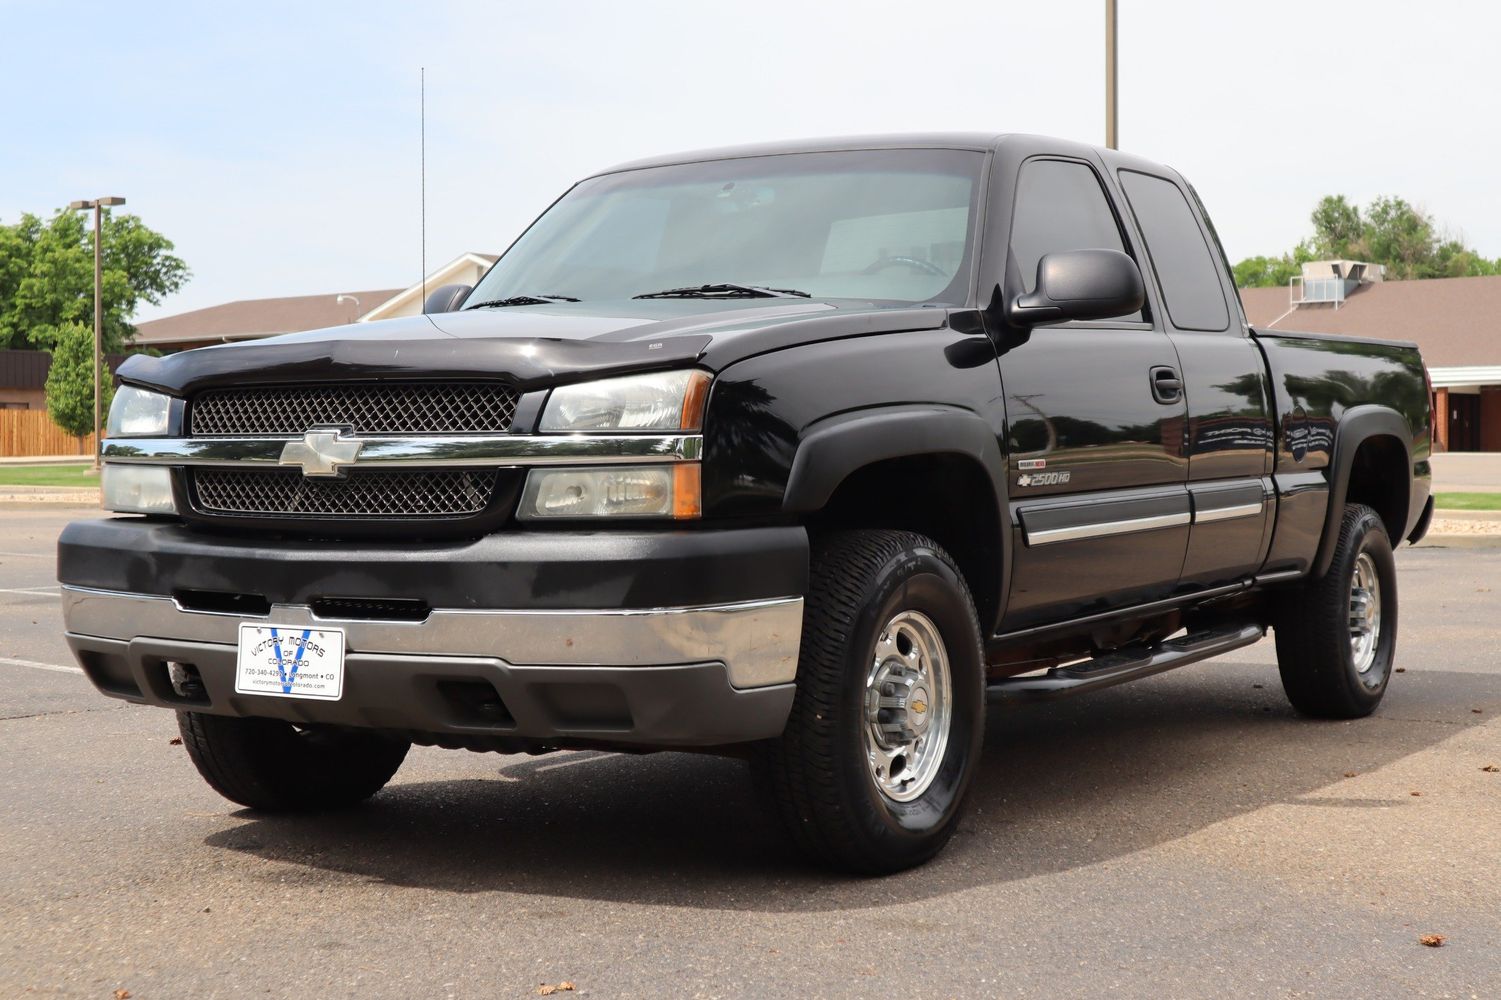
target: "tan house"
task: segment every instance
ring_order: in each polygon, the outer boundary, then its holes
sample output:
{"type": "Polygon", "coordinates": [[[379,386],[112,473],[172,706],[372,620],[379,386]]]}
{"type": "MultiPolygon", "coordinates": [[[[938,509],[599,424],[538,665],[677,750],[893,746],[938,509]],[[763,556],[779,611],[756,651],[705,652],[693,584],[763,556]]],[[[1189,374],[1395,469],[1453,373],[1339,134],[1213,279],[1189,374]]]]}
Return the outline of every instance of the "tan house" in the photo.
{"type": "Polygon", "coordinates": [[[380,290],[233,301],[137,324],[132,346],[138,348],[154,348],[168,353],[237,340],[254,339],[357,322],[373,305],[382,304],[400,291],[395,289],[380,290]]]}
{"type": "Polygon", "coordinates": [[[1304,296],[1300,287],[1243,288],[1240,295],[1252,326],[1417,342],[1421,350],[1435,387],[1436,440],[1440,449],[1455,451],[1501,451],[1501,276],[1400,281],[1358,280],[1341,291],[1339,301],[1310,301],[1318,295],[1304,296]]]}
{"type": "Polygon", "coordinates": [[[421,314],[424,288],[428,292],[446,284],[475,284],[497,258],[491,255],[466,252],[429,274],[425,281],[404,288],[339,292],[324,294],[235,301],[138,324],[132,346],[172,352],[219,343],[273,336],[359,322],[421,314]]]}

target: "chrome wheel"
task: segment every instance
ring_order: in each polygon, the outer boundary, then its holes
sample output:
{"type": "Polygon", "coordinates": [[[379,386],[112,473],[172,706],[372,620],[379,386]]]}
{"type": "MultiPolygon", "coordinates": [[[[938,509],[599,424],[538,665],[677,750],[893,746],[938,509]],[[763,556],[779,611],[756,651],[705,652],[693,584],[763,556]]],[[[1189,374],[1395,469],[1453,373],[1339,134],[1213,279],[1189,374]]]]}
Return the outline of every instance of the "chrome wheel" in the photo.
{"type": "Polygon", "coordinates": [[[943,760],[949,736],[951,716],[951,684],[948,657],[938,629],[928,617],[916,611],[902,611],[889,620],[878,635],[866,681],[864,741],[870,774],[881,794],[900,803],[917,799],[930,786],[943,760]]]}
{"type": "Polygon", "coordinates": [[[1375,563],[1369,553],[1363,551],[1357,558],[1352,576],[1349,603],[1349,631],[1353,664],[1362,680],[1368,682],[1368,676],[1376,662],[1381,626],[1381,586],[1375,563]]]}

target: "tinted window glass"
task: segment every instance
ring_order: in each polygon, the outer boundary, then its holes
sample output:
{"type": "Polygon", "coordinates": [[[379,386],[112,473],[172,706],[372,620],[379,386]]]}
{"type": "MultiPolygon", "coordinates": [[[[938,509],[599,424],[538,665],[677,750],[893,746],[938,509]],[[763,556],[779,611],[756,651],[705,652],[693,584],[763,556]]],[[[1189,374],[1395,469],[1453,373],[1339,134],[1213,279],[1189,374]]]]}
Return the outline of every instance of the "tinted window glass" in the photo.
{"type": "Polygon", "coordinates": [[[1034,291],[1038,261],[1047,253],[1084,249],[1104,249],[1125,250],[1117,223],[1094,170],[1081,163],[1049,160],[1033,160],[1024,164],[1019,177],[1011,242],[1012,254],[1027,292],[1034,291]]]}
{"type": "Polygon", "coordinates": [[[1122,170],[1121,181],[1161,284],[1167,312],[1177,328],[1221,332],[1229,327],[1229,317],[1219,276],[1210,249],[1185,197],[1174,183],[1154,176],[1122,170]]]}
{"type": "MultiPolygon", "coordinates": [[[[1019,175],[1011,242],[1011,252],[1027,293],[1035,290],[1038,261],[1046,254],[1078,249],[1111,249],[1127,252],[1118,224],[1095,171],[1082,163],[1056,160],[1031,160],[1024,164],[1019,175]]],[[[1129,321],[1142,320],[1142,313],[1137,311],[1120,318],[1129,321]]]]}
{"type": "Polygon", "coordinates": [[[620,300],[673,288],[726,282],[804,290],[814,297],[884,302],[963,302],[969,294],[969,267],[983,154],[961,150],[894,149],[752,157],[628,170],[583,181],[556,203],[507,252],[468,298],[471,303],[529,295],[568,295],[585,301],[620,300]]]}

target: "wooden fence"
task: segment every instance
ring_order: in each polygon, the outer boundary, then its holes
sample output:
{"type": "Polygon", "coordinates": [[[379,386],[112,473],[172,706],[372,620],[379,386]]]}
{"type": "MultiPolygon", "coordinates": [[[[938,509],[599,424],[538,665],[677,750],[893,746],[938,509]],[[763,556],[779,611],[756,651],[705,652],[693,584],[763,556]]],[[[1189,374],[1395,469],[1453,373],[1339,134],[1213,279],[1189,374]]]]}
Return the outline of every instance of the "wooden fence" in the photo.
{"type": "Polygon", "coordinates": [[[79,438],[68,434],[54,424],[45,410],[0,409],[0,457],[15,457],[77,455],[87,456],[93,453],[93,435],[79,438]]]}

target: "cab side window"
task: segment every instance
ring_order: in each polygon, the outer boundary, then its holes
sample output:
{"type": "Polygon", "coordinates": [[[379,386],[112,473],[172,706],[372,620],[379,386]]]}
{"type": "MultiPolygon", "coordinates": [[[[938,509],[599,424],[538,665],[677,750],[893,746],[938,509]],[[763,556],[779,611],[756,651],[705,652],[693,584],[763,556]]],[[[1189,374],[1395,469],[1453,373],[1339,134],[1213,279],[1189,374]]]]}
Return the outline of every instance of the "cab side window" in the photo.
{"type": "MultiPolygon", "coordinates": [[[[1110,249],[1127,252],[1119,225],[1095,171],[1085,164],[1073,161],[1038,159],[1023,163],[1018,180],[1010,246],[1012,256],[1026,292],[1035,290],[1038,263],[1044,255],[1056,252],[1086,249],[1110,249]]],[[[1121,319],[1140,321],[1143,314],[1139,311],[1121,319]]]]}
{"type": "Polygon", "coordinates": [[[1167,313],[1177,329],[1211,332],[1226,331],[1231,324],[1219,273],[1206,239],[1195,218],[1187,200],[1176,184],[1163,178],[1134,171],[1121,171],[1120,180],[1158,276],[1167,313]]]}

